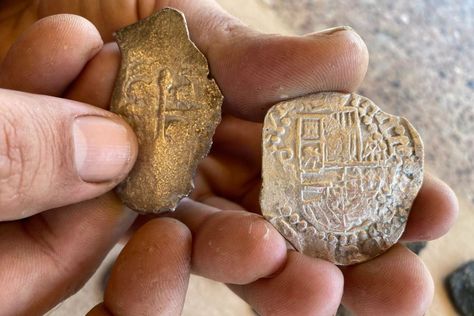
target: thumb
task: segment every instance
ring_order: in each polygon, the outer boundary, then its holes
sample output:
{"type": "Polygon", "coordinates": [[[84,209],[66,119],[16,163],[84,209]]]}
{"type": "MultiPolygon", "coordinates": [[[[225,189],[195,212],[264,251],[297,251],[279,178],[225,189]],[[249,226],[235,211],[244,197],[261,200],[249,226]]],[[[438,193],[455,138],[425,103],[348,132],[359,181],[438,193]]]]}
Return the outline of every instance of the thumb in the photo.
{"type": "Polygon", "coordinates": [[[120,118],[108,112],[82,103],[51,97],[0,89],[0,165],[0,220],[14,220],[24,218],[46,210],[94,198],[110,190],[124,178],[132,167],[137,155],[137,143],[131,128],[120,118]]]}

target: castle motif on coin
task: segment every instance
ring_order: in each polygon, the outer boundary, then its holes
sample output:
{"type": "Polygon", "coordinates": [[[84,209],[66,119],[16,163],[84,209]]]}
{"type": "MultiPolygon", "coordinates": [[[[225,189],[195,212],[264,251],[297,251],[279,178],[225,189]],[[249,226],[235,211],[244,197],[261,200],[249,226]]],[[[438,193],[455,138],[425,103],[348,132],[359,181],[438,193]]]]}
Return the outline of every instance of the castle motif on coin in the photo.
{"type": "Polygon", "coordinates": [[[261,195],[261,206],[264,215],[296,249],[308,255],[326,259],[342,266],[364,261],[378,255],[397,242],[403,231],[413,201],[422,183],[423,169],[423,146],[419,135],[406,119],[385,114],[371,100],[354,94],[322,93],[276,104],[268,113],[265,119],[263,137],[263,187],[261,195]]]}

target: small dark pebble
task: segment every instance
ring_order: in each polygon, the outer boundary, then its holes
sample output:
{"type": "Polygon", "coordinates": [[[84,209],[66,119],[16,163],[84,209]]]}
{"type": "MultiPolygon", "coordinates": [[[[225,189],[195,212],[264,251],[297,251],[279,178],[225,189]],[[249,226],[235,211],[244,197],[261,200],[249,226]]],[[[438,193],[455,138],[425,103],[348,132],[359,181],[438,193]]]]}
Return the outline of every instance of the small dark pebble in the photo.
{"type": "Polygon", "coordinates": [[[419,255],[422,250],[426,247],[427,243],[426,241],[421,241],[423,242],[414,242],[406,243],[405,246],[413,252],[418,255],[419,255]]]}
{"type": "Polygon", "coordinates": [[[400,88],[401,84],[400,80],[394,80],[389,83],[393,86],[392,87],[396,88],[400,88]]]}
{"type": "Polygon", "coordinates": [[[466,86],[469,87],[469,88],[474,90],[474,80],[469,80],[466,82],[466,86]]]}
{"type": "Polygon", "coordinates": [[[465,264],[459,268],[446,278],[445,283],[448,292],[452,302],[455,307],[459,313],[463,316],[474,316],[474,259],[465,264]]]}

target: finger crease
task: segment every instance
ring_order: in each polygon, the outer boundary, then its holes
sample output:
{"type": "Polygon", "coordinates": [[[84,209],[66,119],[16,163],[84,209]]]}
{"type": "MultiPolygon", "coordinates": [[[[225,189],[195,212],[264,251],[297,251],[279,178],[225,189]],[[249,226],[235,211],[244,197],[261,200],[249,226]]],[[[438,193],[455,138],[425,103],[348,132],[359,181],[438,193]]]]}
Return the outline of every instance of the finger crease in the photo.
{"type": "Polygon", "coordinates": [[[67,273],[67,266],[61,258],[60,254],[57,249],[54,245],[52,241],[58,239],[54,231],[45,218],[41,215],[37,215],[25,220],[21,221],[21,226],[23,231],[28,238],[31,239],[32,243],[38,246],[37,249],[47,257],[53,264],[57,270],[62,271],[67,273]]]}

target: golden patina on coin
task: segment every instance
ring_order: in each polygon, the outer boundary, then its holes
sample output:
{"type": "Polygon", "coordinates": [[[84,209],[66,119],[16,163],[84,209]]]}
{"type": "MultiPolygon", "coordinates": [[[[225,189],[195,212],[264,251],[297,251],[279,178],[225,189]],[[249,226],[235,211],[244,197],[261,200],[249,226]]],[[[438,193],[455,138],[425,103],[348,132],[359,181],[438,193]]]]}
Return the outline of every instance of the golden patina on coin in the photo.
{"type": "Polygon", "coordinates": [[[261,206],[263,214],[296,249],[310,256],[326,259],[340,265],[347,265],[365,261],[380,254],[397,242],[404,230],[412,204],[422,184],[423,172],[423,146],[420,136],[406,119],[384,113],[369,99],[355,94],[321,93],[279,103],[268,112],[264,122],[263,141],[263,186],[261,194],[261,206]]]}
{"type": "Polygon", "coordinates": [[[132,209],[142,212],[151,212],[156,213],[169,210],[174,210],[180,199],[188,195],[193,186],[192,179],[199,162],[209,151],[215,129],[220,121],[223,96],[214,80],[208,78],[209,72],[207,60],[190,39],[184,15],[178,11],[167,8],[145,19],[119,30],[115,35],[122,54],[121,68],[112,97],[111,110],[121,115],[133,128],[138,138],[139,152],[136,164],[127,179],[118,187],[117,191],[123,202],[132,209]]]}

